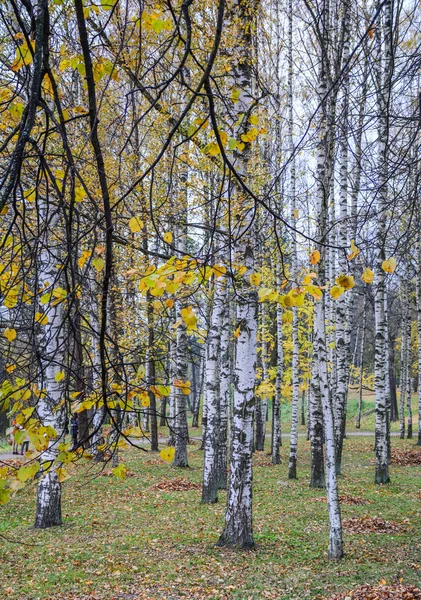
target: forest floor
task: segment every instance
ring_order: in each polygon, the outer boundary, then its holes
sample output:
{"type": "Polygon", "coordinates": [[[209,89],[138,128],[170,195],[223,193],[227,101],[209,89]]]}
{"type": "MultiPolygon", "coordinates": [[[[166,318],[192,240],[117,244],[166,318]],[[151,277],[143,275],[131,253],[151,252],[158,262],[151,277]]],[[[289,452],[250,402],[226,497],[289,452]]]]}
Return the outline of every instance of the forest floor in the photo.
{"type": "MultiPolygon", "coordinates": [[[[373,484],[374,458],[372,437],[350,437],[345,441],[344,476],[340,478],[340,493],[343,497],[342,512],[345,525],[345,559],[337,564],[327,561],[328,521],[324,490],[309,489],[309,444],[302,436],[299,441],[298,481],[287,481],[287,443],[282,447],[283,463],[273,467],[266,453],[256,453],[254,460],[254,526],[256,550],[251,552],[231,551],[214,546],[223,527],[226,493],[221,491],[219,504],[202,505],[200,488],[203,455],[196,440],[189,448],[190,469],[175,469],[155,455],[131,448],[121,452],[121,458],[130,471],[124,482],[110,477],[108,467],[104,475],[98,475],[98,464],[77,465],[76,476],[63,483],[63,527],[43,531],[31,529],[35,510],[35,490],[33,486],[21,492],[8,504],[0,507],[0,532],[2,536],[0,554],[0,598],[11,600],[111,600],[176,599],[295,600],[328,598],[335,593],[348,591],[363,584],[421,584],[421,468],[410,464],[391,466],[392,484],[380,487],[373,484]]],[[[393,438],[393,447],[398,458],[415,455],[421,460],[421,450],[416,448],[415,441],[393,438]]],[[[200,435],[200,430],[192,430],[192,435],[200,435]]]]}

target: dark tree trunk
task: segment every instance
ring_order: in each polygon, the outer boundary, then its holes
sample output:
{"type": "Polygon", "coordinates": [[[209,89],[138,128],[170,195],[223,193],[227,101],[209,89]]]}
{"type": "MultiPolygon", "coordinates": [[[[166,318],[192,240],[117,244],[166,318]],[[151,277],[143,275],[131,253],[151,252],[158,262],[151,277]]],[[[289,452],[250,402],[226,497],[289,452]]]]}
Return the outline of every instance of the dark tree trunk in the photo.
{"type": "Polygon", "coordinates": [[[38,487],[36,518],[34,527],[42,529],[62,525],[61,502],[61,485],[57,477],[55,470],[50,470],[43,478],[39,480],[38,487]]]}
{"type": "Polygon", "coordinates": [[[199,417],[200,411],[201,397],[203,392],[204,382],[204,364],[205,362],[203,357],[202,357],[199,364],[199,384],[197,387],[197,395],[194,407],[192,423],[192,427],[199,428],[199,417]]]}
{"type": "MultiPolygon", "coordinates": [[[[323,417],[321,401],[317,388],[315,386],[310,396],[310,435],[311,457],[311,472],[310,487],[317,488],[325,488],[325,483],[324,457],[323,446],[324,435],[323,424],[323,417]]],[[[314,372],[314,364],[313,369],[314,372]]]]}
{"type": "Polygon", "coordinates": [[[265,439],[264,432],[264,423],[262,411],[262,404],[260,398],[256,398],[255,426],[255,451],[264,451],[264,443],[265,439]]]}
{"type": "Polygon", "coordinates": [[[166,397],[162,397],[161,404],[161,405],[160,426],[163,427],[167,425],[166,417],[167,407],[167,399],[166,397]]]}
{"type": "Polygon", "coordinates": [[[6,429],[8,428],[8,419],[5,411],[1,410],[0,411],[0,438],[5,437],[6,433],[6,429]]]}

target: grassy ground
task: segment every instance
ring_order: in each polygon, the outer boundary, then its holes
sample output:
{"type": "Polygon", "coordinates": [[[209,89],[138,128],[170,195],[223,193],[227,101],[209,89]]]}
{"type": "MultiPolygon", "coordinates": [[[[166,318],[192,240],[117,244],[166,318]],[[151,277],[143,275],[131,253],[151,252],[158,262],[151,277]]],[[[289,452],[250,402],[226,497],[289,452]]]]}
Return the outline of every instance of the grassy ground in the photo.
{"type": "MultiPolygon", "coordinates": [[[[220,502],[215,505],[201,505],[199,489],[180,492],[160,490],[153,487],[156,483],[181,476],[194,483],[200,483],[202,456],[197,444],[189,447],[190,469],[178,470],[163,462],[155,455],[131,449],[122,451],[124,462],[135,475],[122,482],[102,475],[92,479],[92,465],[77,469],[77,476],[65,482],[63,503],[64,527],[43,531],[29,529],[34,519],[35,491],[33,487],[20,493],[7,505],[0,507],[0,533],[25,545],[2,540],[0,548],[0,598],[22,600],[70,598],[129,599],[194,598],[251,600],[264,598],[294,600],[327,596],[334,591],[350,589],[364,582],[374,583],[402,578],[404,582],[419,584],[421,580],[421,469],[413,466],[391,468],[392,483],[384,487],[373,486],[373,438],[347,438],[344,461],[345,476],[340,480],[340,492],[371,500],[372,504],[361,506],[342,506],[343,518],[370,515],[392,520],[404,527],[406,532],[395,534],[345,534],[346,559],[337,564],[328,563],[326,553],[328,529],[326,503],[314,501],[325,494],[308,487],[309,463],[309,446],[303,437],[299,441],[299,480],[287,481],[287,459],[278,467],[271,466],[267,456],[260,452],[255,458],[254,479],[254,527],[257,549],[249,553],[224,550],[214,546],[223,525],[226,493],[220,493],[220,502]]],[[[414,442],[393,438],[394,448],[414,448],[414,442]]],[[[286,456],[286,444],[281,453],[286,456]]]]}

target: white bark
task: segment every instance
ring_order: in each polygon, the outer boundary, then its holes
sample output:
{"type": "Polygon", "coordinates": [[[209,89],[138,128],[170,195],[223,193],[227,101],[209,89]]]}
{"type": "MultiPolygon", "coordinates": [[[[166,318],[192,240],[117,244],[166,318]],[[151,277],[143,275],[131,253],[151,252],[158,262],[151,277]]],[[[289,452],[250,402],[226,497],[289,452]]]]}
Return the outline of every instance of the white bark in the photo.
{"type": "MultiPolygon", "coordinates": [[[[323,412],[324,429],[326,449],[326,485],[330,528],[329,535],[328,555],[330,559],[341,559],[343,555],[342,528],[337,481],[335,453],[335,442],[333,412],[329,387],[327,361],[325,319],[325,293],[320,300],[315,302],[314,325],[314,334],[313,339],[314,349],[313,356],[315,368],[318,374],[315,393],[320,395],[323,412]]],[[[325,271],[325,262],[326,250],[324,244],[327,238],[327,220],[332,171],[331,142],[327,119],[327,103],[328,65],[327,54],[329,46],[329,30],[330,14],[329,0],[324,0],[321,5],[320,24],[322,32],[320,54],[320,69],[318,87],[318,95],[320,103],[319,116],[319,141],[317,151],[317,197],[318,201],[317,232],[319,243],[320,260],[317,266],[318,284],[324,286],[326,282],[325,271]]]]}
{"type": "Polygon", "coordinates": [[[365,338],[366,334],[367,312],[367,293],[365,293],[364,297],[363,316],[362,331],[359,352],[359,365],[360,369],[359,378],[359,388],[358,405],[358,409],[356,423],[356,428],[359,429],[361,422],[362,405],[363,387],[363,376],[364,358],[365,338]]]}
{"type": "Polygon", "coordinates": [[[374,288],[375,300],[375,378],[376,412],[375,444],[376,452],[376,462],[375,483],[381,484],[390,482],[388,464],[387,402],[385,382],[386,374],[385,358],[386,354],[385,292],[386,288],[385,273],[381,267],[385,257],[388,184],[388,144],[389,126],[388,111],[392,69],[391,52],[391,0],[386,0],[380,13],[379,21],[375,28],[376,47],[375,68],[377,104],[379,114],[378,135],[378,201],[377,205],[378,221],[374,288]],[[384,13],[384,26],[380,21],[384,13]]]}
{"type": "MultiPolygon", "coordinates": [[[[298,277],[297,268],[297,242],[295,229],[297,225],[296,210],[296,175],[295,152],[293,134],[293,59],[292,51],[293,37],[293,1],[289,0],[288,5],[288,140],[291,159],[290,166],[290,214],[291,222],[294,228],[291,232],[291,273],[294,286],[298,285],[297,281],[298,277]]],[[[292,351],[292,390],[291,413],[291,427],[289,461],[288,477],[294,480],[297,476],[297,470],[298,424],[299,382],[299,349],[298,326],[298,308],[293,306],[292,339],[293,346],[292,351]]]]}
{"type": "Polygon", "coordinates": [[[417,359],[418,357],[418,436],[417,445],[421,445],[421,242],[418,238],[417,247],[417,262],[416,285],[416,304],[417,326],[418,350],[417,359]]]}
{"type": "MultiPolygon", "coordinates": [[[[38,417],[42,426],[51,426],[56,433],[55,439],[50,439],[48,447],[41,455],[41,478],[38,483],[35,528],[45,528],[62,524],[61,505],[61,485],[58,480],[57,469],[58,446],[64,439],[65,404],[63,403],[66,383],[66,378],[56,381],[56,374],[65,370],[66,338],[63,302],[55,303],[53,296],[48,303],[40,306],[40,312],[45,312],[49,322],[41,326],[38,344],[40,359],[40,379],[39,388],[47,393],[40,396],[37,406],[38,417]]],[[[59,233],[60,219],[56,209],[43,200],[39,200],[40,221],[43,227],[40,237],[41,250],[39,258],[37,287],[42,290],[40,296],[48,292],[52,292],[55,287],[62,287],[57,264],[61,264],[60,245],[52,238],[59,233]]]]}
{"type": "Polygon", "coordinates": [[[406,390],[407,412],[408,416],[407,421],[407,439],[412,439],[413,434],[412,413],[412,406],[411,402],[412,398],[411,359],[412,358],[411,343],[411,322],[410,291],[408,289],[406,324],[405,322],[406,330],[406,355],[405,359],[406,365],[406,390]]]}
{"type": "Polygon", "coordinates": [[[227,301],[228,289],[225,301],[225,308],[222,320],[220,347],[220,387],[219,391],[220,397],[219,433],[218,456],[218,489],[227,489],[227,455],[228,427],[230,407],[230,397],[231,371],[232,360],[231,359],[231,341],[230,328],[231,322],[229,305],[227,301]]]}
{"type": "Polygon", "coordinates": [[[97,299],[94,293],[94,300],[91,306],[91,327],[92,331],[91,336],[92,351],[93,393],[96,394],[97,400],[94,408],[92,424],[93,428],[92,437],[92,452],[96,461],[103,461],[104,454],[98,447],[102,445],[104,441],[102,428],[105,416],[105,408],[102,404],[101,383],[101,362],[99,348],[99,311],[97,299]]]}
{"type": "Polygon", "coordinates": [[[210,326],[207,341],[206,376],[207,422],[207,432],[204,445],[204,462],[202,496],[202,502],[209,503],[218,502],[218,455],[220,420],[220,369],[221,329],[225,310],[226,292],[226,283],[221,278],[215,280],[214,298],[210,326]]]}
{"type": "MultiPolygon", "coordinates": [[[[252,209],[252,201],[237,188],[238,210],[240,219],[233,248],[235,260],[246,267],[244,278],[237,289],[237,312],[236,319],[239,330],[236,346],[233,388],[232,442],[231,449],[228,494],[224,529],[218,542],[219,545],[249,548],[254,546],[252,527],[252,458],[254,395],[256,359],[257,313],[257,293],[249,283],[249,278],[254,269],[254,249],[255,241],[251,229],[252,209]]],[[[257,1],[245,2],[241,0],[233,0],[229,15],[229,26],[236,41],[236,47],[230,61],[230,76],[232,83],[239,91],[239,99],[232,107],[232,117],[233,131],[238,139],[243,131],[249,128],[240,116],[249,113],[252,106],[252,25],[257,1]]],[[[248,143],[242,152],[234,152],[233,158],[238,174],[246,179],[250,149],[248,143]]]]}
{"type": "MultiPolygon", "coordinates": [[[[277,304],[276,311],[276,332],[277,355],[277,367],[275,385],[275,396],[273,400],[272,425],[271,456],[272,464],[280,464],[281,428],[281,412],[282,392],[283,370],[283,325],[282,318],[283,310],[280,304],[277,304]]],[[[278,260],[277,265],[277,286],[280,282],[280,266],[278,260]]]]}

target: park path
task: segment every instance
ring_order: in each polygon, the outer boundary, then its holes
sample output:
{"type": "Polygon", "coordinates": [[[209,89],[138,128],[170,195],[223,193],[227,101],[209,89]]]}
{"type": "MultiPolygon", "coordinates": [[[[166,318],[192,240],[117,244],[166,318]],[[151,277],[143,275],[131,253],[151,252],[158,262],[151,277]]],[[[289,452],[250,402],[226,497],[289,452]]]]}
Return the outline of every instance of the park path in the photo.
{"type": "MultiPolygon", "coordinates": [[[[366,431],[355,431],[347,433],[347,437],[373,437],[375,432],[366,431]]],[[[11,459],[24,460],[25,457],[21,455],[15,455],[9,452],[0,453],[0,462],[11,459]]],[[[150,444],[150,440],[146,438],[141,440],[130,438],[131,443],[135,446],[142,446],[150,444]]],[[[168,439],[164,437],[158,439],[159,445],[163,445],[167,444],[168,439]]],[[[190,440],[201,441],[201,436],[190,436],[190,440]]],[[[400,435],[399,432],[391,432],[391,437],[397,437],[400,435]]],[[[290,434],[288,433],[282,433],[282,438],[289,438],[290,434]]],[[[298,433],[298,437],[304,437],[307,435],[304,433],[298,433]]]]}

